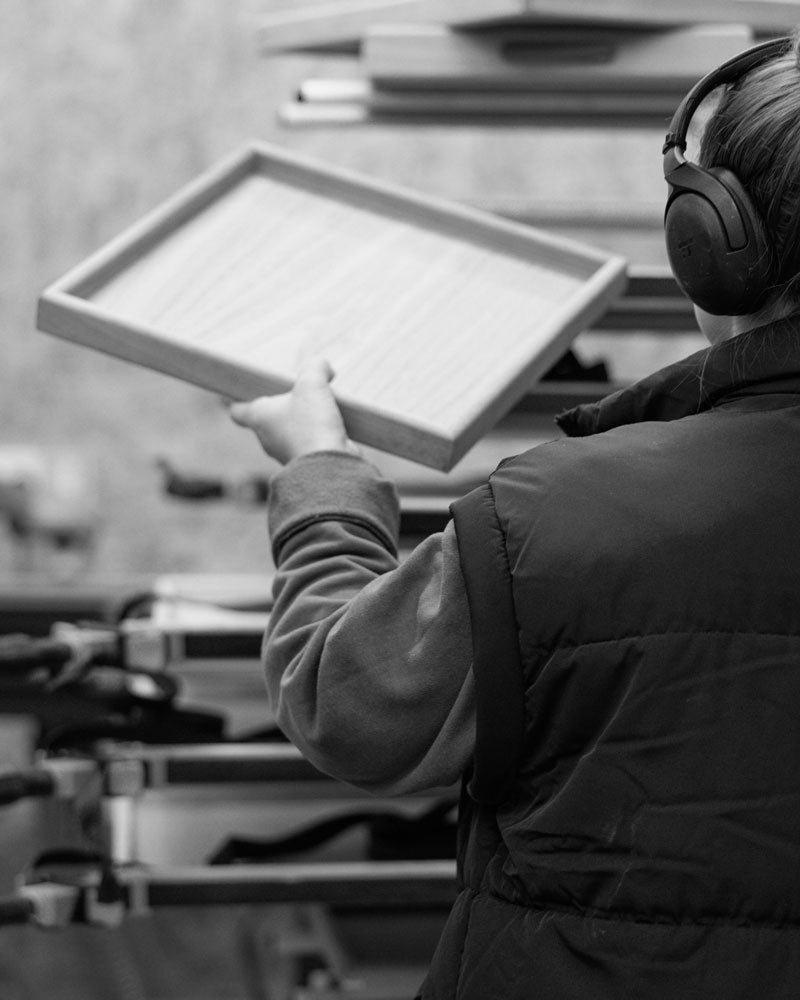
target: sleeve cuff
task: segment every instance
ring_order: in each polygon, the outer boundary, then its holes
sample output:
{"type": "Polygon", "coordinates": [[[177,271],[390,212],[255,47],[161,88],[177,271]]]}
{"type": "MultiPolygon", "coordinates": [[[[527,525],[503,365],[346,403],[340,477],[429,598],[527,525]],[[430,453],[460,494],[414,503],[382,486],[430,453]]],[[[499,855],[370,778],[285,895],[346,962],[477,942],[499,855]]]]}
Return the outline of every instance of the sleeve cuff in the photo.
{"type": "Polygon", "coordinates": [[[384,477],[376,467],[359,456],[342,452],[317,452],[296,458],[275,474],[270,483],[268,510],[268,520],[275,564],[279,563],[281,549],[288,540],[309,525],[328,520],[355,524],[371,532],[391,553],[396,554],[399,529],[399,502],[395,484],[384,477]]]}

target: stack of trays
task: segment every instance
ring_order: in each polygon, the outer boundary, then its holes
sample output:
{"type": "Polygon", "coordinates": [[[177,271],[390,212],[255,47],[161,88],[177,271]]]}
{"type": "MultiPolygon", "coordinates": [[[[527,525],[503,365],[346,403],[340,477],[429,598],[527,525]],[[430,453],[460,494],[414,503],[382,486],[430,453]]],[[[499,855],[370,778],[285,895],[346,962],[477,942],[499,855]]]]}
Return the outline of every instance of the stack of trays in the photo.
{"type": "Polygon", "coordinates": [[[688,88],[710,69],[753,44],[757,37],[788,33],[800,19],[798,3],[759,0],[593,0],[390,0],[363,2],[323,3],[275,13],[261,19],[258,41],[265,52],[308,50],[346,53],[355,58],[354,74],[305,80],[295,98],[282,106],[278,116],[288,125],[387,123],[510,123],[535,120],[604,121],[630,125],[663,124],[688,88]]]}

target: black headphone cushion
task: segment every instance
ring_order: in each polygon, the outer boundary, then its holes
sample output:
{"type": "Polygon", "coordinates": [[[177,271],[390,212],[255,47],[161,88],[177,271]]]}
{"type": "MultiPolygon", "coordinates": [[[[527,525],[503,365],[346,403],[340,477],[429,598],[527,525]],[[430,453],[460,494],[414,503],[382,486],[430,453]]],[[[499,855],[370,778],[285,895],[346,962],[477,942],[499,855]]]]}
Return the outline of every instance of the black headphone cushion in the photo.
{"type": "Polygon", "coordinates": [[[677,282],[689,298],[706,312],[717,315],[743,315],[755,312],[763,303],[772,282],[772,258],[760,217],[735,175],[725,168],[711,168],[705,172],[717,182],[710,192],[681,187],[673,190],[666,207],[665,232],[668,257],[677,282]],[[729,238],[732,214],[744,234],[744,239],[732,244],[729,238]]]}

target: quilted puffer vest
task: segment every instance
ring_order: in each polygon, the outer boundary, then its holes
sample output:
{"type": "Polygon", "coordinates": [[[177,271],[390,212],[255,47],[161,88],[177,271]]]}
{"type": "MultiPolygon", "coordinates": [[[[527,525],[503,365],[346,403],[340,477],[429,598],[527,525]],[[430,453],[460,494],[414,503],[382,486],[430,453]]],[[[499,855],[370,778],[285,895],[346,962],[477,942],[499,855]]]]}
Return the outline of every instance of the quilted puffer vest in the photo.
{"type": "Polygon", "coordinates": [[[711,348],[606,399],[559,418],[568,436],[502,463],[487,484],[456,503],[453,511],[472,618],[478,721],[475,762],[462,809],[459,872],[462,887],[421,995],[427,1000],[796,1000],[800,995],[800,323],[794,318],[711,348]]]}

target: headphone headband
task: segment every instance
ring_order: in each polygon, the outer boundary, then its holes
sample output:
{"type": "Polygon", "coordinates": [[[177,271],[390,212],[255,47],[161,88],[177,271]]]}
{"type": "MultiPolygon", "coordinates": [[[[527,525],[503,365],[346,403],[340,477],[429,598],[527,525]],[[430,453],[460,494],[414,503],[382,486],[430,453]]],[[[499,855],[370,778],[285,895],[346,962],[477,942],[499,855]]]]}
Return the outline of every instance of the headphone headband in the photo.
{"type": "Polygon", "coordinates": [[[662,151],[663,155],[676,146],[682,153],[686,147],[686,137],[692,117],[706,96],[720,85],[733,82],[757,66],[773,58],[786,53],[792,47],[792,37],[786,36],[761,43],[731,58],[709,73],[696,83],[683,99],[673,115],[662,151]]]}

